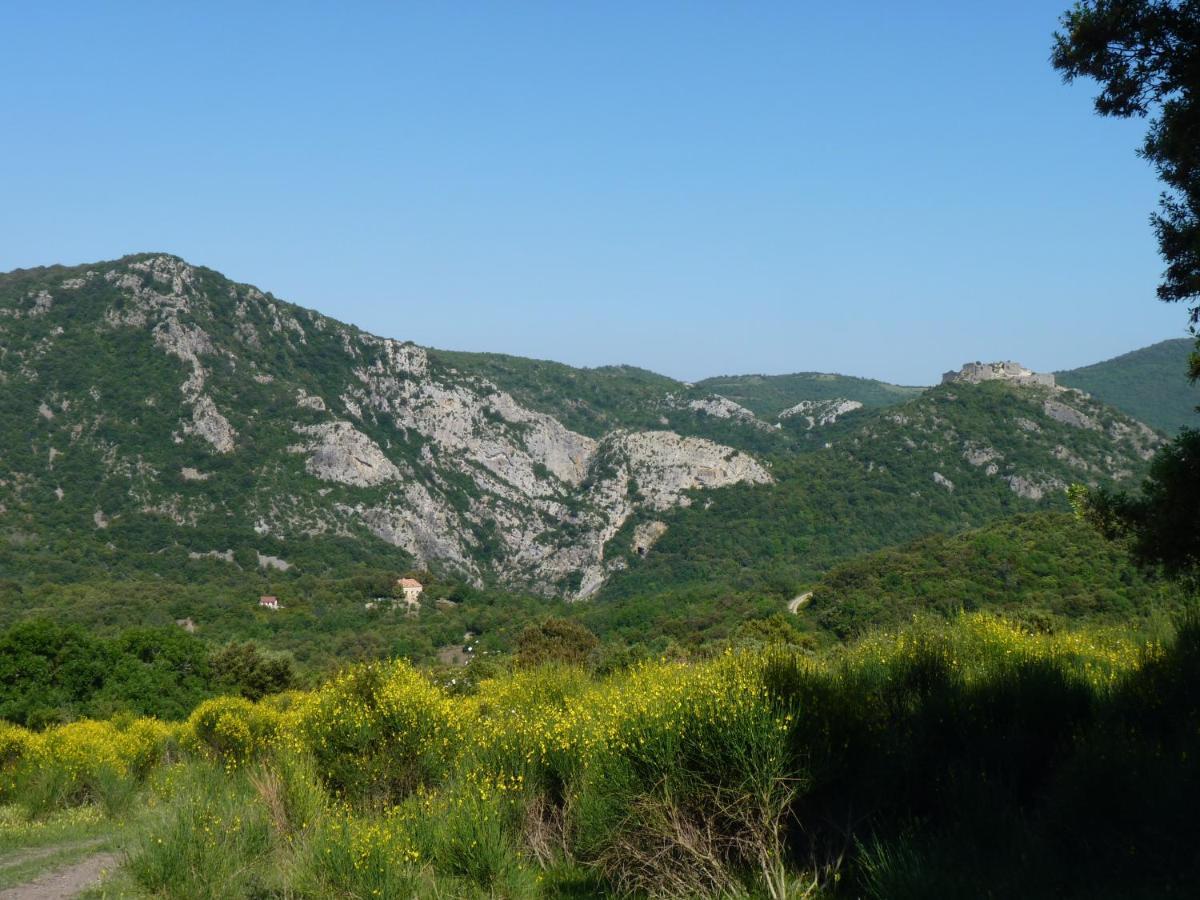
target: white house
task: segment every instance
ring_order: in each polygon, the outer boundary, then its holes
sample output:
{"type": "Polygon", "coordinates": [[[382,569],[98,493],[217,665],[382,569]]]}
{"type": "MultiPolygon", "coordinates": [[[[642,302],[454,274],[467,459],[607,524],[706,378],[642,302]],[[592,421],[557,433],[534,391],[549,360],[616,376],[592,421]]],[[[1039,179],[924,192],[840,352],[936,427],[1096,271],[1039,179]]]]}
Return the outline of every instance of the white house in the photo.
{"type": "Polygon", "coordinates": [[[415,607],[419,604],[420,597],[423,591],[423,585],[417,580],[410,578],[402,578],[397,580],[396,584],[401,593],[401,597],[410,608],[415,607]]]}

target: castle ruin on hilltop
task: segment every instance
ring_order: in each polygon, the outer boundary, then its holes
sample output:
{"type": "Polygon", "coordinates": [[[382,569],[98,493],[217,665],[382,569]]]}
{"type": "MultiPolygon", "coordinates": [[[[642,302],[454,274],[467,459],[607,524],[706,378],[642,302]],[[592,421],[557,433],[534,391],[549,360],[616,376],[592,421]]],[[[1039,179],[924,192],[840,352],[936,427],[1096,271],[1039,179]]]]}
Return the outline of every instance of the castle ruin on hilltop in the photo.
{"type": "Polygon", "coordinates": [[[957,383],[967,383],[976,384],[986,381],[1003,380],[1018,384],[1039,385],[1053,388],[1056,384],[1054,375],[1046,373],[1037,373],[1014,361],[983,363],[977,361],[964,364],[960,370],[946,372],[942,377],[942,384],[957,383]]]}

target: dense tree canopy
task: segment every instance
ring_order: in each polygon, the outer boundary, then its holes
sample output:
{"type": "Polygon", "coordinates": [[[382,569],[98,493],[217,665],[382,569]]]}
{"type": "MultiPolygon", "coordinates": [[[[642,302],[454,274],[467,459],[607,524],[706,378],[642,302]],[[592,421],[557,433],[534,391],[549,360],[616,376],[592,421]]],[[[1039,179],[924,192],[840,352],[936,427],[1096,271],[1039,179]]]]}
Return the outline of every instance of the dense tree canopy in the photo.
{"type": "MultiPolygon", "coordinates": [[[[1123,117],[1152,117],[1140,154],[1152,163],[1166,188],[1153,223],[1166,267],[1158,292],[1160,299],[1189,303],[1193,334],[1200,319],[1200,0],[1082,0],[1062,18],[1063,30],[1056,34],[1052,62],[1068,81],[1081,76],[1094,78],[1102,86],[1094,104],[1101,115],[1123,117]]],[[[1200,468],[1196,464],[1200,435],[1185,430],[1172,444],[1160,451],[1140,499],[1094,491],[1079,507],[1108,534],[1132,534],[1136,554],[1145,562],[1162,564],[1180,575],[1200,569],[1200,532],[1196,528],[1195,498],[1200,492],[1200,468]]],[[[1200,350],[1192,354],[1189,371],[1193,380],[1200,379],[1200,350]]]]}

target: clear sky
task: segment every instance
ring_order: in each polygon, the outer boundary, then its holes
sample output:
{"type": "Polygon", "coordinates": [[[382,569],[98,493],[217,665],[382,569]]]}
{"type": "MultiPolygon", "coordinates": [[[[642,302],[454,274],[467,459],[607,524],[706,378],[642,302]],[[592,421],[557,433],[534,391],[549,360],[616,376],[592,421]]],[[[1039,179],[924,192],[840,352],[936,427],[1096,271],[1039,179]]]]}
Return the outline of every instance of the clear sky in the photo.
{"type": "Polygon", "coordinates": [[[1135,153],[1145,124],[1100,119],[1091,110],[1092,85],[1064,86],[1048,64],[1052,30],[1069,0],[985,2],[768,2],[64,3],[4,3],[0,16],[0,269],[93,261],[145,250],[165,250],[380,334],[440,347],[504,352],[588,365],[629,362],[685,379],[740,372],[834,371],[925,384],[966,360],[1013,358],[1039,369],[1072,368],[1185,332],[1186,310],[1153,299],[1161,266],[1147,220],[1159,192],[1151,170],[1135,153]]]}

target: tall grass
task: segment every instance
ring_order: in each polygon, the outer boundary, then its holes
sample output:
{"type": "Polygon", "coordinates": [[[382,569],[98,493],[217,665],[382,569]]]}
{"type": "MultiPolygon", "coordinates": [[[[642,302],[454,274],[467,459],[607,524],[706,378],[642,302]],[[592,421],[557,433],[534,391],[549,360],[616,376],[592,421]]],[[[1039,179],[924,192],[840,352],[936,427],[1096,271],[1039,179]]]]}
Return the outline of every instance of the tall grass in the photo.
{"type": "Polygon", "coordinates": [[[1199,886],[1200,718],[1200,628],[1190,621],[1166,644],[1139,644],[1111,631],[1032,636],[991,617],[965,616],[950,624],[919,622],[896,634],[876,635],[821,662],[784,647],[732,652],[702,663],[652,662],[601,680],[561,666],[524,671],[483,683],[475,695],[453,698],[404,663],[353,668],[318,690],[281,703],[209,702],[178,733],[153,723],[83,723],[38,735],[0,729],[3,789],[37,807],[104,801],[103,772],[117,772],[126,788],[156,795],[156,819],[129,863],[142,888],[164,896],[665,896],[682,897],[1183,896],[1199,886]],[[84,752],[102,737],[116,748],[84,752]]]}

